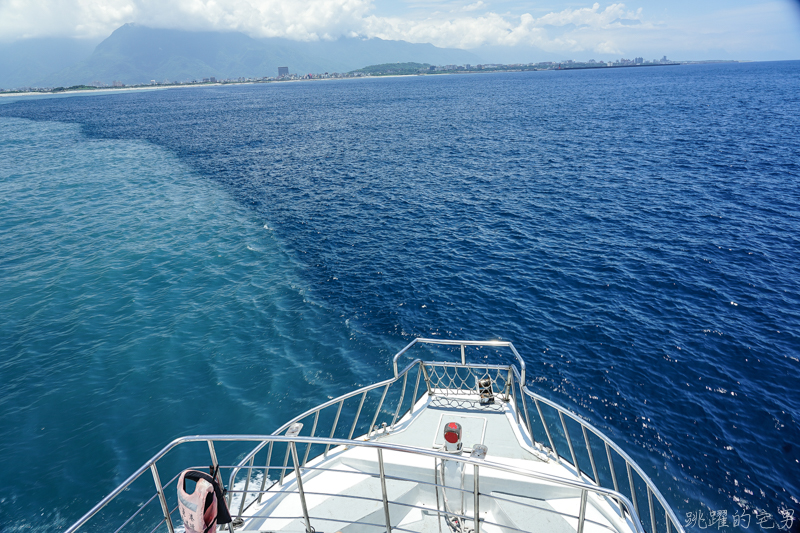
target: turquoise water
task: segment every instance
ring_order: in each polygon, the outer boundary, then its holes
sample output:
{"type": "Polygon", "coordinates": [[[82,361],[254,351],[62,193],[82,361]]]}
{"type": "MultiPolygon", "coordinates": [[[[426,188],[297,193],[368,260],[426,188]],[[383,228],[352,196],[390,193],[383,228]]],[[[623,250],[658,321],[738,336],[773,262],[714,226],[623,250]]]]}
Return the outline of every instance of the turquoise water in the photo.
{"type": "Polygon", "coordinates": [[[0,209],[3,213],[0,235],[2,284],[0,288],[0,336],[3,340],[0,442],[0,479],[15,480],[0,499],[6,528],[64,526],[122,480],[168,440],[182,434],[214,430],[221,432],[268,432],[285,420],[280,408],[289,401],[293,410],[311,400],[292,396],[292,388],[312,386],[321,396],[341,394],[355,383],[370,383],[369,371],[351,360],[362,346],[340,317],[306,298],[303,286],[297,281],[293,262],[278,248],[271,229],[217,185],[199,177],[167,151],[142,142],[87,140],[76,126],[0,118],[0,209]]]}
{"type": "Polygon", "coordinates": [[[0,498],[0,528],[49,530],[72,522],[170,439],[188,433],[269,432],[296,413],[346,391],[390,376],[390,356],[415,335],[511,339],[526,359],[531,388],[579,412],[620,444],[651,476],[681,517],[690,512],[794,509],[800,517],[800,332],[800,62],[381,79],[227,87],[5,101],[0,110],[0,479],[12,480],[0,498]]]}

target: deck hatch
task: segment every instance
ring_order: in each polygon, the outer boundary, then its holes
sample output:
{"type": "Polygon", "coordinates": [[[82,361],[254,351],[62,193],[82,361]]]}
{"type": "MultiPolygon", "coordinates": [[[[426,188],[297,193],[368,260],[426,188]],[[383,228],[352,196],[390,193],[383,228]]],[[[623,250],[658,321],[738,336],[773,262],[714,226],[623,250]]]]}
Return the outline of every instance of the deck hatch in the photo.
{"type": "Polygon", "coordinates": [[[442,447],[446,444],[444,438],[445,426],[449,423],[454,422],[461,425],[462,430],[461,439],[465,446],[470,448],[475,444],[483,444],[484,440],[487,421],[486,417],[479,417],[456,415],[444,413],[440,415],[435,435],[433,447],[442,447]]]}

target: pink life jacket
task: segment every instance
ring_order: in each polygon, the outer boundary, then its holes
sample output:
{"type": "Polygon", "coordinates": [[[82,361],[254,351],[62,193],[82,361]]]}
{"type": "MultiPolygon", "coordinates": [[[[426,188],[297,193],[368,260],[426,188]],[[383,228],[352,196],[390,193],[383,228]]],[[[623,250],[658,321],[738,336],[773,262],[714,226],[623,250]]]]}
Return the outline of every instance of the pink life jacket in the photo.
{"type": "Polygon", "coordinates": [[[183,521],[186,533],[206,533],[213,532],[216,527],[219,518],[220,523],[229,523],[231,519],[221,490],[216,480],[208,474],[194,470],[185,470],[179,477],[177,488],[180,515],[183,521]],[[186,478],[196,481],[195,490],[191,493],[186,492],[186,478]]]}

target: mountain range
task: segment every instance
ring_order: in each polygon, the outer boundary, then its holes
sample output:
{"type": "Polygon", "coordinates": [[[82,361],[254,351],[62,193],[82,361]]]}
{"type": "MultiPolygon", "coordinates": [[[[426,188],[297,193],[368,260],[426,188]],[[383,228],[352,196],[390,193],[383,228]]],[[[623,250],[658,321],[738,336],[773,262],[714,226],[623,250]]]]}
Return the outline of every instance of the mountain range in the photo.
{"type": "Polygon", "coordinates": [[[226,78],[277,76],[279,66],[288,66],[291,73],[349,72],[372,64],[412,62],[443,64],[480,63],[480,58],[464,50],[439,48],[432,45],[376,39],[343,38],[333,41],[300,42],[282,38],[253,38],[238,32],[206,32],[151,28],[134,24],[125,24],[97,45],[75,39],[30,39],[0,46],[0,87],[7,88],[26,86],[50,87],[120,81],[128,85],[159,81],[184,81],[209,77],[226,78]]]}

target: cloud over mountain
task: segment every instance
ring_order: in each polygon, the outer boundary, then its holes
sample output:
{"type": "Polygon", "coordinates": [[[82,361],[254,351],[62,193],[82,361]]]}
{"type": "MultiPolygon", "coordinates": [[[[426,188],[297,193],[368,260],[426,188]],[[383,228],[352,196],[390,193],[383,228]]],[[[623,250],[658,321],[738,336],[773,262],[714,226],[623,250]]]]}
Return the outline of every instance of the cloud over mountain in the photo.
{"type": "Polygon", "coordinates": [[[430,44],[344,37],[331,41],[298,41],[278,37],[254,39],[240,32],[194,31],[149,28],[138,24],[126,24],[116,30],[92,51],[73,39],[29,39],[0,47],[0,87],[41,86],[67,86],[103,82],[121,81],[127,84],[147,83],[151,80],[184,81],[213,76],[222,79],[228,78],[277,76],[279,66],[288,66],[292,73],[346,72],[374,64],[418,61],[436,64],[479,63],[479,58],[465,50],[438,48],[430,44]]]}
{"type": "Polygon", "coordinates": [[[786,0],[741,0],[736,8],[715,0],[681,13],[656,0],[629,0],[631,6],[619,2],[561,9],[541,9],[537,3],[514,0],[400,0],[390,3],[373,0],[0,0],[0,42],[33,37],[80,37],[102,39],[119,26],[131,22],[150,27],[199,31],[238,31],[254,38],[276,37],[308,42],[327,41],[356,36],[433,44],[440,47],[471,49],[479,47],[523,47],[551,53],[590,54],[656,54],[708,50],[736,53],[742,51],[781,53],[785,58],[794,57],[800,44],[800,22],[794,2],[786,0]]]}
{"type": "MultiPolygon", "coordinates": [[[[627,10],[624,4],[611,4],[603,10],[598,2],[590,8],[566,9],[560,12],[553,12],[537,18],[528,13],[515,17],[489,12],[476,16],[459,16],[451,18],[432,17],[424,20],[410,20],[397,17],[391,18],[371,16],[364,20],[365,33],[385,39],[402,39],[414,42],[430,42],[437,45],[470,49],[485,45],[518,46],[533,46],[546,50],[593,50],[598,41],[595,35],[600,31],[622,27],[626,23],[641,23],[641,9],[636,11],[627,10]],[[553,28],[567,28],[568,32],[553,31],[553,28]]],[[[471,8],[475,3],[464,8],[471,8]]]]}
{"type": "Polygon", "coordinates": [[[302,41],[333,40],[343,36],[361,36],[433,44],[443,47],[472,48],[483,45],[528,45],[548,49],[591,49],[592,43],[576,34],[591,35],[586,30],[600,30],[621,27],[624,21],[641,22],[641,11],[628,10],[621,2],[602,7],[596,2],[591,8],[567,9],[536,18],[529,13],[517,15],[492,11],[490,4],[480,1],[465,5],[454,12],[435,11],[426,16],[384,16],[377,13],[371,0],[179,0],[7,0],[0,3],[0,35],[21,37],[46,36],[94,37],[107,35],[115,28],[127,22],[135,22],[146,26],[192,30],[240,31],[254,37],[282,37],[302,41]],[[565,35],[553,36],[550,28],[574,28],[565,35]]]}

